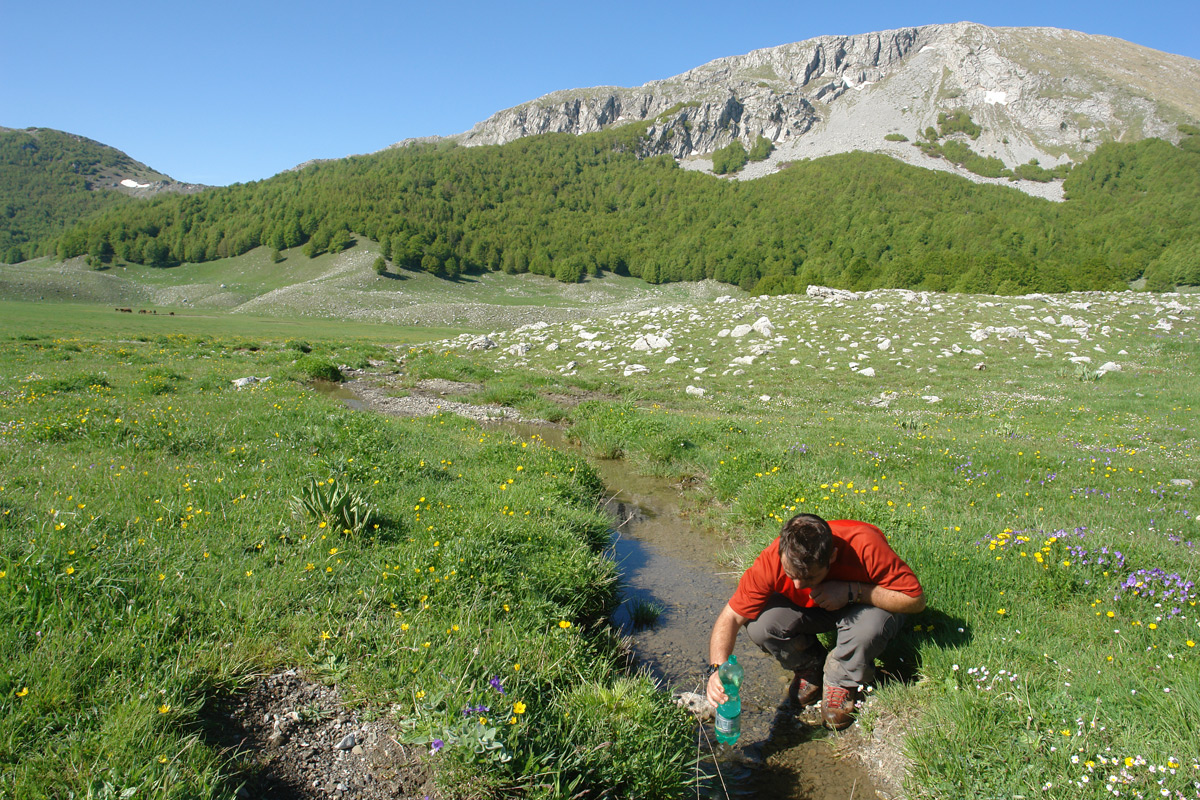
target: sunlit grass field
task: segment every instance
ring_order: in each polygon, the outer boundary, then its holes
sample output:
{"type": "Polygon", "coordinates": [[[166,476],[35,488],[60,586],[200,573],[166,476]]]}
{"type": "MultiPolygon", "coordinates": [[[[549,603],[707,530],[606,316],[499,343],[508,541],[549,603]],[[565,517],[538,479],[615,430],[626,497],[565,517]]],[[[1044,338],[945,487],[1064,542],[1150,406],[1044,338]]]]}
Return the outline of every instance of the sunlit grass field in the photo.
{"type": "Polygon", "coordinates": [[[506,333],[492,351],[466,351],[464,339],[417,347],[422,332],[337,326],[299,331],[230,316],[156,332],[160,320],[78,311],[78,334],[40,305],[9,304],[0,326],[0,716],[0,796],[81,796],[103,784],[167,796],[224,796],[237,787],[239,768],[203,738],[212,700],[265,670],[294,666],[350,689],[356,701],[385,712],[449,779],[484,796],[568,796],[587,787],[627,797],[684,797],[695,745],[687,719],[646,681],[622,677],[620,646],[601,624],[613,601],[615,567],[601,555],[608,533],[596,501],[603,490],[585,458],[626,456],[647,472],[690,478],[694,519],[731,537],[731,560],[741,567],[799,510],[878,523],[922,580],[931,604],[891,650],[860,727],[905,714],[912,796],[1196,797],[1200,786],[1200,627],[1197,616],[1196,397],[1199,347],[1194,307],[1136,294],[1063,298],[881,298],[841,304],[804,299],[748,299],[506,333]],[[601,396],[563,412],[582,453],[564,452],[448,416],[401,421],[346,411],[305,386],[316,362],[362,366],[387,360],[408,380],[441,376],[501,387],[513,403],[543,410],[555,380],[584,382],[601,396]],[[371,518],[349,533],[344,515],[294,508],[293,496],[349,491],[371,518]],[[728,332],[765,315],[775,327],[765,335],[728,332]],[[634,351],[635,338],[654,330],[671,344],[634,351]],[[270,375],[270,381],[236,390],[231,379],[270,375]]]}

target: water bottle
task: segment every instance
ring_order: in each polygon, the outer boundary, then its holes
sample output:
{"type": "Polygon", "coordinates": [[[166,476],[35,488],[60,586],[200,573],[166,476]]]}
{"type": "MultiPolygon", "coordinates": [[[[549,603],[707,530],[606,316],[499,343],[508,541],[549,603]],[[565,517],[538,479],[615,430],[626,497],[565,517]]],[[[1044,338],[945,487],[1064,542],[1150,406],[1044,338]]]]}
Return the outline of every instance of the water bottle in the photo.
{"type": "Polygon", "coordinates": [[[735,744],[740,736],[740,724],[741,706],[739,692],[744,672],[743,667],[737,663],[736,655],[730,655],[727,661],[719,667],[718,674],[728,699],[718,707],[715,720],[715,734],[718,741],[723,744],[730,745],[735,744]]]}

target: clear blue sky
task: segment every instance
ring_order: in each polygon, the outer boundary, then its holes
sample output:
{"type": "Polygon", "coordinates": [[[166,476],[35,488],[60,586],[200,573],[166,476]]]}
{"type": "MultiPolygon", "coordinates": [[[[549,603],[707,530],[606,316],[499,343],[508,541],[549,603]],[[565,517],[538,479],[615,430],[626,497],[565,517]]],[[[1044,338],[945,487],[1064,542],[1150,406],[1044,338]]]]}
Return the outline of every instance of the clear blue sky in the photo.
{"type": "Polygon", "coordinates": [[[309,0],[110,0],[0,0],[0,126],[56,128],[99,140],[181,181],[221,184],[265,178],[306,160],[372,152],[407,137],[460,133],[495,112],[555,90],[600,85],[634,86],[677,74],[713,59],[827,34],[852,34],[966,20],[994,26],[1051,26],[1116,37],[1159,50],[1200,59],[1200,1],[1186,0],[986,3],[857,0],[852,3],[609,0],[597,3],[457,0],[345,0],[323,4],[309,0]]]}

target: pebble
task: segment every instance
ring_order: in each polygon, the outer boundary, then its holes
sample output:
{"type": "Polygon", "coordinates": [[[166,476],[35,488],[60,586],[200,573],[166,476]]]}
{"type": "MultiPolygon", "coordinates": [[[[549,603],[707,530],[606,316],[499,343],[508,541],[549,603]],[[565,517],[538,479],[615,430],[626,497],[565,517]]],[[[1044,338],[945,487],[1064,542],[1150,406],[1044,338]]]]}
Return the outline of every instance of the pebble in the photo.
{"type": "Polygon", "coordinates": [[[343,739],[336,744],[335,749],[343,751],[353,749],[356,745],[356,736],[352,733],[346,735],[343,739]]]}

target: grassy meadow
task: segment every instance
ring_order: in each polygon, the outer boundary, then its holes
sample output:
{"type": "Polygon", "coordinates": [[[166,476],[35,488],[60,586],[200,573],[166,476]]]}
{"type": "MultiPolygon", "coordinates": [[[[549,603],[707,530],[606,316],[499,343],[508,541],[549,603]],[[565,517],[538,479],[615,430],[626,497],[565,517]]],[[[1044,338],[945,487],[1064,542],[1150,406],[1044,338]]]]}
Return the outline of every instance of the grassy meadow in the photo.
{"type": "Polygon", "coordinates": [[[1200,672],[1196,498],[1197,301],[1192,297],[1124,293],[1005,298],[883,292],[853,301],[732,296],[492,332],[493,350],[466,350],[470,336],[332,321],[294,328],[216,311],[178,327],[105,309],[71,308],[75,332],[46,304],[4,303],[0,331],[0,797],[83,796],[136,788],[140,796],[229,797],[247,764],[224,755],[206,734],[215,701],[267,670],[296,666],[393,719],[407,741],[422,745],[450,796],[577,796],[686,797],[695,743],[688,718],[646,679],[624,675],[621,644],[602,622],[613,605],[617,570],[604,556],[608,526],[596,503],[603,490],[587,458],[627,457],[645,472],[689,479],[693,519],[730,536],[730,560],[740,568],[799,510],[876,522],[923,581],[930,603],[889,653],[860,726],[867,733],[903,717],[912,797],[1197,797],[1200,785],[1200,672]],[[582,450],[567,452],[448,415],[403,421],[349,411],[307,387],[338,364],[374,369],[400,384],[439,377],[482,384],[475,393],[544,415],[568,385],[593,398],[557,412],[582,450]],[[271,380],[236,390],[230,381],[251,374],[271,380]]]}

